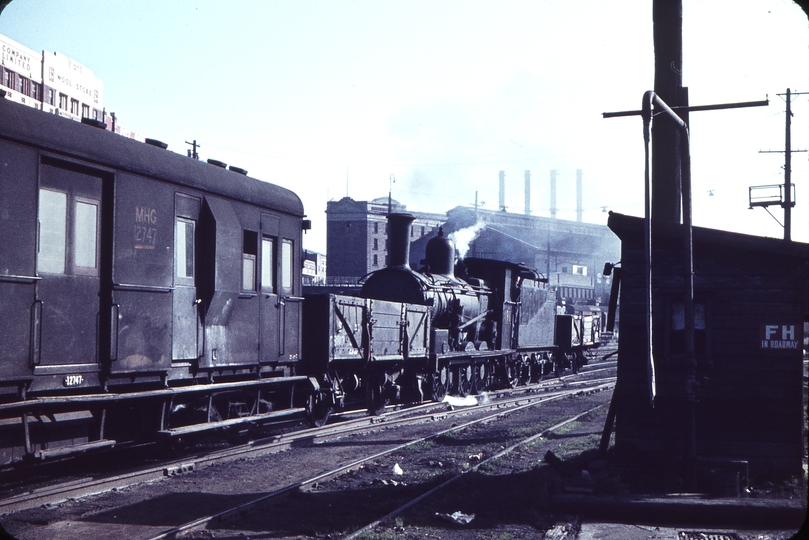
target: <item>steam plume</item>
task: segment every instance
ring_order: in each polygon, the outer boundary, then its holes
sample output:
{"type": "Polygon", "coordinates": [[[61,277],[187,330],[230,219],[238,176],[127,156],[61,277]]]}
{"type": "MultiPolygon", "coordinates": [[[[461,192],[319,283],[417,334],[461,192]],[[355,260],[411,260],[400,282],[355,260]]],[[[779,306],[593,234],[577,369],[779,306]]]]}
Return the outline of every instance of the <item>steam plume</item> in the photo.
{"type": "Polygon", "coordinates": [[[457,256],[459,259],[463,259],[469,249],[472,242],[478,235],[481,230],[486,226],[485,222],[478,221],[475,225],[461,229],[449,234],[448,238],[454,242],[456,249],[457,256]]]}

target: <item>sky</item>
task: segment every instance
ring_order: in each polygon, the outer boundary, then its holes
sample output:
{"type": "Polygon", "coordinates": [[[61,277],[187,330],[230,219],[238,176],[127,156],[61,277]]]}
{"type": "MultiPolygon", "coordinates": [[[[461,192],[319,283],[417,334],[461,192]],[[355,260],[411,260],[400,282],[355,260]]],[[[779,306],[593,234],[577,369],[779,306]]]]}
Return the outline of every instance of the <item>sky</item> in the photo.
{"type": "MultiPolygon", "coordinates": [[[[642,217],[644,170],[642,122],[639,117],[603,119],[602,112],[640,109],[643,93],[653,88],[652,0],[558,0],[454,1],[390,0],[207,1],[177,0],[13,0],[0,15],[0,32],[30,49],[61,53],[91,69],[104,82],[104,103],[121,125],[141,135],[166,142],[173,151],[186,155],[187,141],[198,140],[201,159],[216,159],[248,170],[250,176],[292,189],[300,196],[314,228],[304,236],[304,248],[326,253],[326,203],[347,195],[359,201],[391,196],[412,211],[441,212],[477,201],[488,209],[498,209],[499,171],[505,171],[507,211],[524,213],[524,173],[532,171],[531,214],[550,216],[550,170],[557,171],[557,218],[576,220],[576,170],[583,178],[583,221],[605,225],[609,210],[642,217]]],[[[783,210],[779,207],[748,209],[749,187],[784,183],[785,91],[809,92],[809,21],[791,0],[683,0],[683,80],[693,106],[770,99],[767,107],[691,113],[693,224],[761,236],[783,238],[783,210]]],[[[809,243],[809,153],[794,152],[791,167],[797,202],[793,212],[792,239],[809,243]]],[[[792,149],[809,149],[809,94],[792,97],[792,149]]]]}

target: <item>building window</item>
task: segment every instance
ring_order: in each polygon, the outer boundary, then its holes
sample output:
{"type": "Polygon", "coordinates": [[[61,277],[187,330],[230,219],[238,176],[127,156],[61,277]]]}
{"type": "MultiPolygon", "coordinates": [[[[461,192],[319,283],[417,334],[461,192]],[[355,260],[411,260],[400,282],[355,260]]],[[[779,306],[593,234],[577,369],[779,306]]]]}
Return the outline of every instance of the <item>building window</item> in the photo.
{"type": "Polygon", "coordinates": [[[56,104],[56,94],[54,89],[48,87],[47,92],[47,100],[46,100],[49,105],[55,106],[56,104]]]}
{"type": "Polygon", "coordinates": [[[8,87],[9,88],[13,88],[14,82],[14,74],[13,72],[6,69],[4,71],[3,82],[4,86],[8,87]]]}
{"type": "Polygon", "coordinates": [[[80,110],[79,105],[79,101],[75,99],[71,99],[70,102],[70,110],[71,114],[78,115],[80,110]]]}
{"type": "Polygon", "coordinates": [[[374,233],[378,233],[378,224],[376,221],[373,225],[373,231],[374,233]]]}
{"type": "Polygon", "coordinates": [[[65,110],[67,110],[68,106],[68,99],[67,95],[60,93],[59,96],[59,108],[65,110]]]}
{"type": "Polygon", "coordinates": [[[373,266],[378,266],[378,256],[379,255],[375,254],[373,256],[373,266]]]}
{"type": "Polygon", "coordinates": [[[40,99],[40,90],[41,86],[39,83],[31,82],[30,89],[30,97],[31,97],[38,100],[40,99]]]}
{"type": "Polygon", "coordinates": [[[22,76],[17,75],[16,80],[16,89],[19,93],[23,95],[27,95],[27,85],[28,79],[22,76]]]}
{"type": "Polygon", "coordinates": [[[378,240],[377,238],[373,238],[373,250],[377,250],[378,248],[378,240]]]}
{"type": "Polygon", "coordinates": [[[243,233],[243,261],[242,284],[242,291],[247,292],[256,292],[256,276],[257,254],[257,232],[245,230],[243,233]]]}
{"type": "Polygon", "coordinates": [[[89,105],[83,104],[81,105],[82,113],[82,117],[85,118],[89,118],[90,116],[90,109],[89,105]]]}

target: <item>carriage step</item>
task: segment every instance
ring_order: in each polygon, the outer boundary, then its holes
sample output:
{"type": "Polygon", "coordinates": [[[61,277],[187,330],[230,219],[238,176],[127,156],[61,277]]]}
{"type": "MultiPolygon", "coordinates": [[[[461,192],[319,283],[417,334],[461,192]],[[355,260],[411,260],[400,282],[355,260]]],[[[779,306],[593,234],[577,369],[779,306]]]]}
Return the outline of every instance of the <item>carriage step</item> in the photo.
{"type": "Polygon", "coordinates": [[[158,435],[162,437],[169,438],[218,429],[244,424],[255,423],[262,423],[273,420],[302,415],[306,412],[306,408],[292,408],[279,411],[275,411],[263,414],[225,420],[172,428],[158,431],[158,435]]]}

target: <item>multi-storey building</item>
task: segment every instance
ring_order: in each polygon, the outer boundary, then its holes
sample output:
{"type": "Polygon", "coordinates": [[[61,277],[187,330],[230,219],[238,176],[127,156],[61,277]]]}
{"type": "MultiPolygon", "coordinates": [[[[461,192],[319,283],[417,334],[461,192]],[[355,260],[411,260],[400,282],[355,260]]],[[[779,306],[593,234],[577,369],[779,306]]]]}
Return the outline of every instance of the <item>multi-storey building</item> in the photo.
{"type": "Polygon", "coordinates": [[[0,61],[0,89],[5,90],[6,98],[47,112],[74,119],[90,118],[101,121],[106,121],[103,101],[103,83],[89,68],[62,54],[44,51],[40,53],[28,48],[5,36],[0,35],[0,46],[2,50],[0,61]]]}
{"type": "MultiPolygon", "coordinates": [[[[406,207],[398,202],[387,197],[378,198],[371,201],[357,201],[348,197],[336,201],[328,201],[327,206],[327,240],[328,284],[333,285],[344,285],[356,283],[358,279],[372,271],[384,268],[388,262],[388,253],[387,214],[391,212],[407,212],[406,207]]],[[[446,215],[420,212],[409,212],[415,216],[411,231],[411,242],[427,235],[441,223],[446,220],[446,215]]]]}

